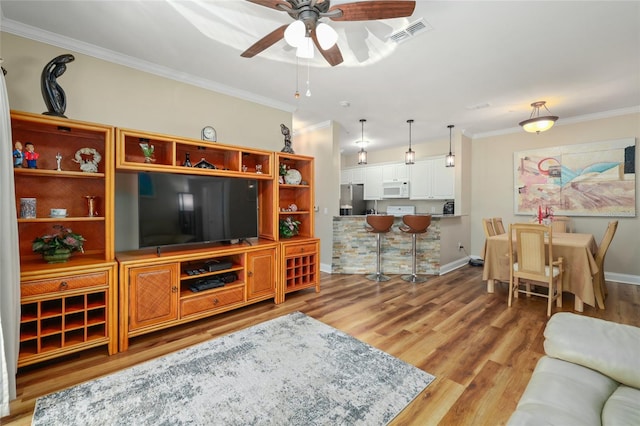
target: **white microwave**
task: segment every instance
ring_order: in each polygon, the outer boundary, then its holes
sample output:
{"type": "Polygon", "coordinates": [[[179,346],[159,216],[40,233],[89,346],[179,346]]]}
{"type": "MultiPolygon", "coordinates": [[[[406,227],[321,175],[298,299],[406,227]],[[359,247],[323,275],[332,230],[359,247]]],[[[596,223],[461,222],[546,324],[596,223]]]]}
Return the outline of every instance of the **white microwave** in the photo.
{"type": "Polygon", "coordinates": [[[404,181],[392,182],[383,182],[383,198],[409,198],[409,182],[404,181]]]}

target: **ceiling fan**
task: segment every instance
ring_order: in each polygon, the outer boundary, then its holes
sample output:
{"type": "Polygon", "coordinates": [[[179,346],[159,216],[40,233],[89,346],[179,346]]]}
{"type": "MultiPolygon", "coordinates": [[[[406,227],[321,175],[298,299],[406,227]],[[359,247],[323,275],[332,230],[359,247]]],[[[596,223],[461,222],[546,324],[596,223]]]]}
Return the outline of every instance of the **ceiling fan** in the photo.
{"type": "Polygon", "coordinates": [[[381,0],[363,1],[341,4],[331,7],[330,0],[246,0],[252,3],[285,12],[296,21],[290,24],[281,26],[258,41],[241,54],[242,57],[250,58],[260,53],[277,42],[284,38],[291,45],[298,48],[297,57],[307,57],[314,44],[323,56],[331,66],[335,66],[343,62],[342,54],[336,42],[338,36],[333,29],[326,24],[317,21],[321,18],[328,18],[335,21],[357,21],[374,20],[406,17],[412,15],[415,8],[415,1],[395,0],[381,0]]]}

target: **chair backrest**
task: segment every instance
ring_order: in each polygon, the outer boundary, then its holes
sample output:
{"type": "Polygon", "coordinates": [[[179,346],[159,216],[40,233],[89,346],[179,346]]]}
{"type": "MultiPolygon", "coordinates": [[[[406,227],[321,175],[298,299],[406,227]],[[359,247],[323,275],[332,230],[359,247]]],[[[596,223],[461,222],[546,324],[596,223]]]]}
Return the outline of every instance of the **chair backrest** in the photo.
{"type": "Polygon", "coordinates": [[[603,270],[604,261],[607,251],[611,243],[617,229],[618,221],[611,221],[608,225],[607,229],[598,248],[595,260],[600,270],[603,270]]]}
{"type": "Polygon", "coordinates": [[[493,217],[492,220],[493,225],[496,235],[503,234],[507,231],[505,229],[503,223],[503,222],[501,217],[493,217]]]}
{"type": "Polygon", "coordinates": [[[483,228],[485,233],[485,237],[495,236],[496,235],[495,228],[494,228],[492,220],[489,218],[483,218],[482,220],[483,224],[483,228]]]}
{"type": "Polygon", "coordinates": [[[564,216],[554,216],[551,224],[553,228],[554,232],[558,233],[559,232],[564,233],[568,232],[572,232],[572,222],[570,217],[564,216]]]}
{"type": "Polygon", "coordinates": [[[516,256],[518,267],[517,272],[513,271],[514,275],[520,278],[546,282],[551,279],[546,272],[546,266],[552,263],[552,227],[540,224],[527,224],[519,223],[509,225],[509,253],[512,266],[516,260],[512,257],[516,256]],[[548,247],[545,243],[545,237],[548,237],[548,247]],[[548,253],[547,257],[544,253],[548,253]]]}
{"type": "Polygon", "coordinates": [[[395,217],[392,215],[367,215],[366,218],[367,231],[377,233],[384,233],[389,232],[393,224],[395,217]]]}

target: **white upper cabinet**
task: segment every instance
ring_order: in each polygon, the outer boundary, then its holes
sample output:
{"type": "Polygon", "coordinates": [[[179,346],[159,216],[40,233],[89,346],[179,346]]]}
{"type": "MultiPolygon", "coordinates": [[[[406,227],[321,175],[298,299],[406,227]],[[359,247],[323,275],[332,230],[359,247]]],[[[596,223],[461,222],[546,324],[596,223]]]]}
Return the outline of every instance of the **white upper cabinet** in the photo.
{"type": "Polygon", "coordinates": [[[383,193],[383,166],[366,166],[364,173],[364,200],[378,200],[382,199],[383,193]]]}
{"type": "Polygon", "coordinates": [[[414,165],[410,166],[411,175],[410,178],[410,198],[416,200],[447,199],[454,199],[455,195],[455,167],[446,167],[444,157],[433,158],[416,161],[414,165]]]}
{"type": "Polygon", "coordinates": [[[341,170],[340,181],[341,184],[363,184],[365,180],[364,173],[365,167],[359,166],[360,167],[348,168],[341,170]]]}
{"type": "Polygon", "coordinates": [[[383,182],[401,182],[409,180],[409,166],[403,163],[398,163],[396,164],[388,164],[382,166],[382,176],[383,182]]]}

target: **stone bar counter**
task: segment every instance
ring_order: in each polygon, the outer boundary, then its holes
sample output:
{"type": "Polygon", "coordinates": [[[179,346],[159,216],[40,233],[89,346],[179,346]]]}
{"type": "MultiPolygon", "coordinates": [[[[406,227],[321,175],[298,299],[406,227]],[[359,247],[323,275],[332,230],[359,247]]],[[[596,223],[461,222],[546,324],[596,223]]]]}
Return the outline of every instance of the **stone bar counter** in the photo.
{"type": "MultiPolygon", "coordinates": [[[[366,216],[357,216],[334,216],[333,221],[333,238],[332,273],[359,274],[374,273],[376,269],[377,248],[375,234],[365,231],[366,216]]],[[[381,235],[381,269],[384,274],[410,274],[412,266],[412,235],[403,232],[398,228],[402,223],[402,217],[396,217],[390,232],[381,235]]],[[[417,261],[416,266],[418,274],[439,275],[440,269],[440,223],[441,217],[433,215],[431,222],[426,234],[418,234],[416,243],[417,253],[417,261]]]]}

